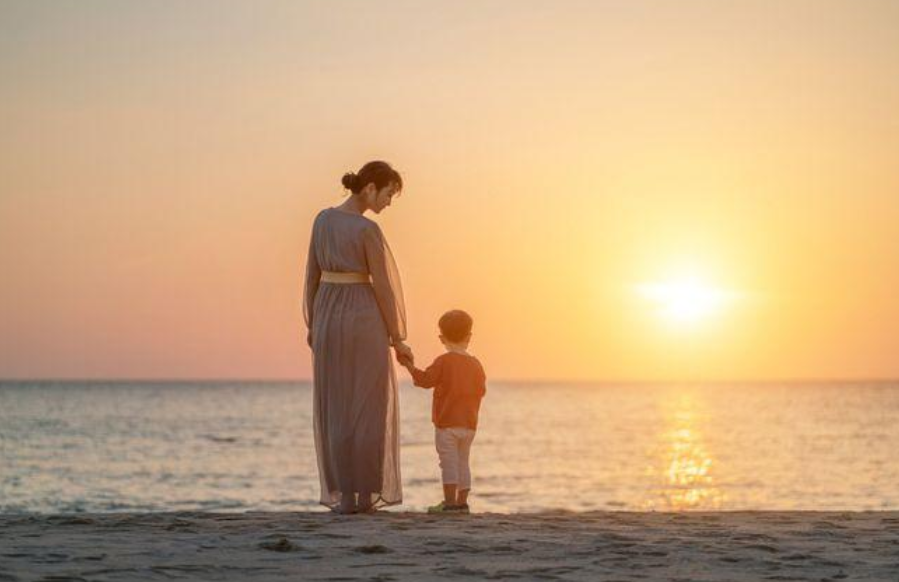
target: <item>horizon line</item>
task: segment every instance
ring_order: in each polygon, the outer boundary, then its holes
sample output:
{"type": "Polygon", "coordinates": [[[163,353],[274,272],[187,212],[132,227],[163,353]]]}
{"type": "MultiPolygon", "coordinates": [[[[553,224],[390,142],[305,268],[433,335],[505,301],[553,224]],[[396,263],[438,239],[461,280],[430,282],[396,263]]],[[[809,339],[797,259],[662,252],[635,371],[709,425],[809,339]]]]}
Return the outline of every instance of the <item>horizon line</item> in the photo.
{"type": "MultiPolygon", "coordinates": [[[[602,379],[504,378],[488,379],[488,383],[529,384],[550,384],[583,385],[587,384],[604,385],[618,384],[629,385],[688,384],[798,384],[821,383],[833,384],[846,382],[883,384],[899,382],[899,377],[860,377],[803,377],[734,379],[730,378],[616,379],[602,379]]],[[[135,377],[36,377],[0,377],[0,384],[19,382],[50,383],[88,383],[92,382],[121,383],[153,382],[167,384],[190,383],[265,383],[276,384],[299,383],[311,383],[313,378],[295,377],[135,377]]],[[[400,378],[397,382],[408,382],[412,378],[400,378]]]]}

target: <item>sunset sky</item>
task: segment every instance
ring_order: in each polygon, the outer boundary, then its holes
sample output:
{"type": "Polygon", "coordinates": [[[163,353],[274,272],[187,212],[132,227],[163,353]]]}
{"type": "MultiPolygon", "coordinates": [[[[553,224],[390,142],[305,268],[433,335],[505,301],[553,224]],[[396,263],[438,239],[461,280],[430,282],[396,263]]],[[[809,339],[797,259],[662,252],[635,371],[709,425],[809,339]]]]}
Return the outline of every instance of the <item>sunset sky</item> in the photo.
{"type": "Polygon", "coordinates": [[[885,378],[899,375],[899,1],[751,1],[221,2],[25,1],[0,4],[0,378],[309,378],[311,365],[301,310],[302,273],[314,213],[345,200],[339,177],[372,159],[388,159],[404,175],[405,190],[378,220],[399,262],[408,307],[409,341],[422,365],[440,353],[435,321],[448,308],[466,308],[476,319],[472,347],[493,379],[622,380],[836,378],[885,378]],[[686,285],[694,290],[681,311],[671,297],[686,285]]]}

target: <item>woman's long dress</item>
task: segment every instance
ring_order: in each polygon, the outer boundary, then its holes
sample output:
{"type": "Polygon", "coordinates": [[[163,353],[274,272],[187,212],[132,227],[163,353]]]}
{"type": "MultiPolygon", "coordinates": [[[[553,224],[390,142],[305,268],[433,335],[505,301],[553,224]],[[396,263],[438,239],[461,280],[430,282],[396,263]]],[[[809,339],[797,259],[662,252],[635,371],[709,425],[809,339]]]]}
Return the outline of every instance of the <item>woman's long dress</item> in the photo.
{"type": "Polygon", "coordinates": [[[406,339],[405,311],[398,271],[390,249],[378,224],[363,216],[328,207],[315,217],[310,243],[304,292],[304,315],[307,326],[312,332],[314,435],[321,486],[321,503],[330,507],[338,506],[344,494],[359,493],[359,504],[365,505],[369,498],[374,507],[397,504],[402,500],[399,452],[399,418],[396,377],[390,351],[390,343],[406,339]],[[320,283],[321,271],[370,273],[371,283],[320,283]]]}

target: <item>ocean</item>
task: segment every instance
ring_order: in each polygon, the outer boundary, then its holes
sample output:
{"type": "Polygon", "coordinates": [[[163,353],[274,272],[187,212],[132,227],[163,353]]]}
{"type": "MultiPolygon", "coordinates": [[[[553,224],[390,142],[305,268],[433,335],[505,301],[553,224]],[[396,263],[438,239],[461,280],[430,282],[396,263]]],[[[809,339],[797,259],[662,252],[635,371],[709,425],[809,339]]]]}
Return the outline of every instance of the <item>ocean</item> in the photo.
{"type": "MultiPolygon", "coordinates": [[[[899,510],[899,382],[843,382],[696,384],[574,384],[490,382],[472,452],[472,511],[514,512],[612,510],[899,510]]],[[[311,413],[312,389],[308,382],[7,381],[0,383],[0,513],[47,513],[159,511],[320,510],[311,413]]],[[[430,417],[430,392],[400,383],[401,459],[405,499],[399,510],[421,510],[442,498],[430,417]]]]}

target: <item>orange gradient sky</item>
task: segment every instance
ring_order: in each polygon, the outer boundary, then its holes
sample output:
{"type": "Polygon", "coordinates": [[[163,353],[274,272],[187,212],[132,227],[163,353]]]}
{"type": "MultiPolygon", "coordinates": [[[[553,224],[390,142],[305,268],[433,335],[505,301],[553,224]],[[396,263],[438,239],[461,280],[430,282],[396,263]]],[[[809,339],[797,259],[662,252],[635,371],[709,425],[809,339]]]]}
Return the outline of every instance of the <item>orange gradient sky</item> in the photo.
{"type": "Polygon", "coordinates": [[[447,308],[464,308],[475,317],[474,351],[494,379],[636,380],[891,377],[899,376],[899,2],[793,1],[714,2],[393,2],[3,2],[0,13],[0,377],[307,378],[311,372],[300,303],[306,246],[314,213],[343,200],[339,177],[370,159],[388,159],[403,173],[407,189],[378,219],[399,261],[408,307],[409,341],[422,365],[438,354],[436,320],[447,308]],[[693,274],[732,299],[702,320],[684,322],[667,319],[639,287],[680,280],[693,274]]]}

